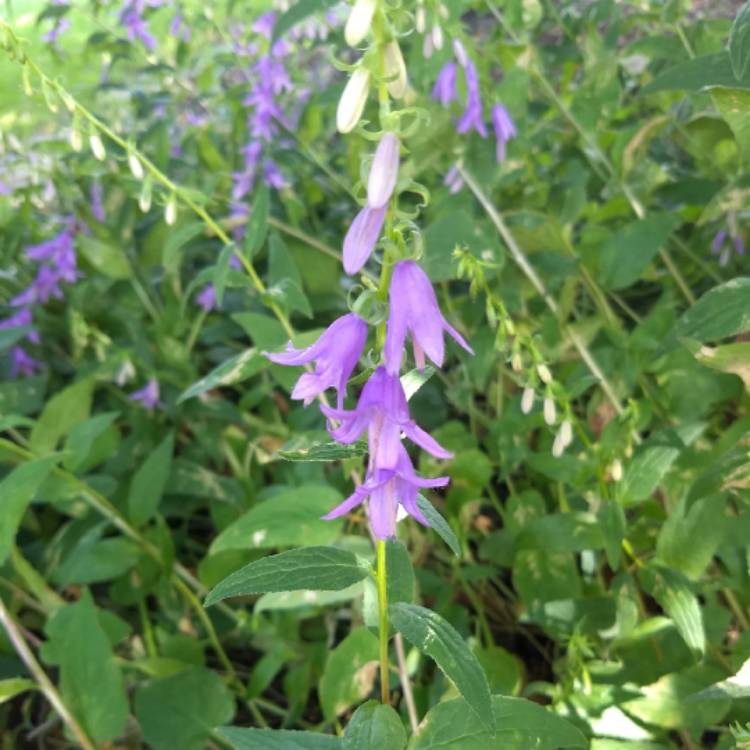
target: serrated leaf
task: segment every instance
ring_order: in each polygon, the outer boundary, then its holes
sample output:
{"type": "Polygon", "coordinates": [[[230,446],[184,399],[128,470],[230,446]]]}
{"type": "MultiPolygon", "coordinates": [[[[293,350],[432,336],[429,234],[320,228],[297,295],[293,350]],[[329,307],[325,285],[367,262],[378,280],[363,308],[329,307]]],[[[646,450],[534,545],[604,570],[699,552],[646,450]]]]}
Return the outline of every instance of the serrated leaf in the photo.
{"type": "Polygon", "coordinates": [[[273,29],[272,41],[276,41],[297,24],[301,22],[313,14],[324,10],[334,5],[337,0],[297,0],[276,22],[273,29]]]}
{"type": "Polygon", "coordinates": [[[318,546],[291,550],[252,562],[221,581],[207,596],[205,605],[209,606],[229,597],[271,592],[304,590],[333,591],[344,589],[365,578],[369,571],[359,564],[356,557],[350,552],[333,547],[318,546]]]}
{"type": "Polygon", "coordinates": [[[328,462],[344,460],[360,457],[366,455],[368,451],[367,445],[363,440],[347,445],[341,444],[331,441],[311,441],[303,436],[288,441],[283,447],[276,452],[275,456],[287,461],[298,462],[328,462]]]}
{"type": "Polygon", "coordinates": [[[244,256],[250,261],[261,248],[267,235],[270,198],[270,193],[268,188],[265,184],[261,184],[254,194],[249,220],[247,224],[243,250],[244,256]]]}
{"type": "Polygon", "coordinates": [[[343,750],[403,750],[406,744],[407,736],[402,722],[398,715],[391,706],[381,704],[375,701],[369,701],[358,708],[353,715],[347,726],[343,741],[343,750]]]}
{"type": "Polygon", "coordinates": [[[494,732],[495,722],[492,712],[491,697],[486,677],[478,661],[460,634],[445,620],[436,613],[421,606],[404,603],[396,603],[389,607],[390,620],[394,628],[399,632],[413,645],[435,661],[438,666],[454,684],[481,722],[490,732],[494,732]]]}
{"type": "Polygon", "coordinates": [[[706,342],[733,336],[750,330],[750,277],[739,277],[713,288],[707,292],[690,308],[682,315],[675,328],[675,334],[679,337],[706,342]]]}
{"type": "Polygon", "coordinates": [[[411,399],[421,388],[424,384],[432,378],[436,371],[434,367],[428,365],[422,370],[414,369],[404,374],[400,379],[407,401],[411,399]]]}
{"type": "Polygon", "coordinates": [[[236,750],[341,750],[341,738],[301,731],[227,727],[222,727],[217,731],[220,735],[228,740],[236,750]]]}
{"type": "Polygon", "coordinates": [[[458,539],[448,523],[427,498],[420,494],[417,495],[417,504],[419,509],[430,523],[430,527],[443,539],[456,556],[460,556],[461,552],[460,544],[458,539]]]}
{"type": "Polygon", "coordinates": [[[255,348],[251,348],[232,357],[221,364],[204,377],[189,387],[179,397],[176,403],[180,403],[213,389],[223,386],[231,385],[242,381],[255,374],[268,365],[268,360],[255,348]]]}
{"type": "Polygon", "coordinates": [[[128,495],[128,507],[130,518],[136,526],[142,525],[153,517],[157,509],[171,472],[172,460],[174,445],[174,433],[170,432],[156,448],[149,455],[133,476],[128,495]]]}
{"type": "Polygon", "coordinates": [[[748,71],[748,66],[750,63],[750,3],[746,2],[744,6],[740,9],[733,23],[730,33],[728,51],[733,72],[736,79],[741,80],[748,71]]]}

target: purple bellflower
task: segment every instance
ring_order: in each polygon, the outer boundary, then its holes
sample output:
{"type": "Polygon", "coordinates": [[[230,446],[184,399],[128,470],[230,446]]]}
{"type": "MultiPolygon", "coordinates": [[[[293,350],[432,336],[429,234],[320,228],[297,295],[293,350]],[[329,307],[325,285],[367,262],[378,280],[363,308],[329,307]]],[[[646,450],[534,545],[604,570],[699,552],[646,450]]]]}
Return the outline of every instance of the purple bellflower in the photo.
{"type": "Polygon", "coordinates": [[[386,205],[376,210],[366,205],[357,215],[350,226],[343,243],[343,263],[346,273],[350,275],[358,273],[370,256],[380,236],[386,214],[386,205]]]}
{"type": "Polygon", "coordinates": [[[443,107],[447,107],[453,100],[458,100],[457,85],[457,67],[456,63],[451,61],[444,65],[439,74],[432,92],[433,99],[439,101],[443,107]]]}
{"type": "Polygon", "coordinates": [[[422,525],[430,526],[429,521],[424,517],[417,504],[417,496],[420,488],[432,488],[446,486],[449,482],[449,477],[440,477],[429,479],[418,476],[403,445],[399,444],[397,449],[398,457],[394,467],[389,469],[373,468],[368,474],[363,484],[355,489],[351,496],[324,516],[323,520],[332,520],[348,513],[369,497],[368,512],[373,533],[380,539],[387,539],[395,536],[399,505],[422,525]]]}
{"type": "Polygon", "coordinates": [[[502,104],[497,103],[492,107],[491,116],[496,138],[496,156],[498,163],[504,161],[506,156],[506,143],[517,135],[516,127],[507,110],[502,104]]]}
{"type": "Polygon", "coordinates": [[[156,378],[151,378],[144,387],[130,394],[129,399],[132,401],[136,401],[141,403],[145,409],[152,410],[160,405],[160,389],[159,384],[156,378]]]}
{"type": "Polygon", "coordinates": [[[199,306],[207,313],[216,308],[217,304],[216,291],[213,284],[208,284],[198,295],[195,300],[197,305],[199,306]]]}
{"type": "Polygon", "coordinates": [[[407,333],[411,333],[415,363],[421,371],[425,364],[425,355],[438,367],[442,366],[444,355],[444,341],[443,332],[447,331],[467,352],[473,354],[473,350],[455,328],[448,323],[440,311],[432,285],[424,272],[415,261],[408,260],[397,263],[394,269],[390,289],[390,310],[384,351],[387,370],[392,375],[396,375],[400,369],[407,333]]]}
{"type": "Polygon", "coordinates": [[[732,217],[729,222],[730,228],[729,232],[723,229],[717,232],[711,244],[711,254],[719,256],[719,265],[723,267],[728,264],[732,254],[732,248],[739,255],[744,255],[746,250],[743,238],[739,234],[736,229],[736,222],[732,217]],[[728,241],[726,240],[731,240],[731,245],[728,241]]]}
{"type": "Polygon", "coordinates": [[[14,378],[20,375],[27,377],[32,376],[35,371],[42,368],[42,363],[32,357],[20,346],[14,346],[11,352],[11,374],[14,378]]]}
{"type": "Polygon", "coordinates": [[[466,107],[456,126],[457,132],[463,134],[467,133],[472,129],[476,130],[482,137],[487,137],[487,130],[483,121],[482,104],[480,95],[478,75],[474,64],[467,56],[464,70],[466,82],[467,96],[466,107]]]}
{"type": "Polygon", "coordinates": [[[329,419],[341,421],[341,426],[328,429],[337,443],[350,444],[358,440],[364,431],[368,429],[368,442],[371,466],[381,469],[395,469],[398,463],[402,432],[413,442],[437,458],[451,458],[452,454],[444,448],[411,418],[405,394],[398,375],[391,375],[382,367],[378,367],[365,384],[355,410],[334,409],[321,404],[321,410],[329,419]]]}
{"type": "Polygon", "coordinates": [[[457,166],[455,164],[446,174],[444,178],[444,183],[449,189],[449,193],[454,194],[460,192],[464,185],[464,180],[459,171],[457,166]]]}
{"type": "Polygon", "coordinates": [[[293,399],[303,400],[304,404],[308,405],[320,394],[332,386],[337,390],[337,401],[338,409],[342,408],[348,381],[363,351],[368,332],[366,322],[355,314],[351,313],[341,317],[328,327],[315,343],[304,349],[295,349],[290,341],[285,352],[273,354],[263,353],[270,361],[282,365],[302,365],[315,362],[315,372],[306,372],[298,380],[291,395],[293,399]]]}

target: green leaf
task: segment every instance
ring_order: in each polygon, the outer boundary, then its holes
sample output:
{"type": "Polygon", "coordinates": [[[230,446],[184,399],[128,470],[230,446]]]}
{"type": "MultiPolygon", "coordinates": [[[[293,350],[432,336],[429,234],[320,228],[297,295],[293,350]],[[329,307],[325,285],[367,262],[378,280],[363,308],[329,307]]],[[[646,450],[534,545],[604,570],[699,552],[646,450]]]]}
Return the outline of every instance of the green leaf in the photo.
{"type": "MultiPolygon", "coordinates": [[[[350,587],[337,591],[313,591],[307,590],[301,591],[269,593],[263,594],[255,603],[254,612],[259,613],[265,611],[313,610],[313,612],[319,608],[331,606],[348,602],[363,595],[363,584],[360,582],[350,587]]],[[[297,616],[302,617],[302,612],[297,616]]]]}
{"type": "Polygon", "coordinates": [[[217,305],[221,306],[227,281],[231,267],[230,262],[235,252],[235,245],[232,243],[223,248],[216,263],[213,276],[213,283],[215,291],[217,305]]]}
{"type": "Polygon", "coordinates": [[[421,494],[417,495],[417,504],[419,509],[430,523],[430,527],[443,539],[456,556],[461,556],[461,551],[460,544],[457,537],[448,523],[443,517],[435,508],[430,501],[421,494]]]}
{"type": "Polygon", "coordinates": [[[0,413],[7,414],[11,412],[20,415],[35,414],[43,404],[47,381],[47,375],[39,375],[39,376],[0,383],[0,413]]]}
{"type": "Polygon", "coordinates": [[[669,470],[679,454],[679,450],[673,446],[655,445],[643,447],[627,466],[622,480],[618,483],[617,488],[619,499],[623,506],[627,507],[643,501],[650,497],[669,470]]]}
{"type": "Polygon", "coordinates": [[[490,691],[486,677],[478,661],[461,636],[451,625],[436,613],[420,606],[406,603],[397,603],[389,607],[391,623],[410,643],[434,660],[442,671],[454,684],[484,726],[493,733],[495,728],[495,722],[492,712],[490,691]]]}
{"type": "Polygon", "coordinates": [[[64,450],[66,455],[63,462],[66,469],[74,472],[88,457],[95,442],[110,426],[120,414],[119,412],[106,412],[90,418],[72,428],[66,439],[64,450]]]}
{"type": "Polygon", "coordinates": [[[256,348],[251,348],[230,358],[217,367],[204,377],[189,387],[178,397],[177,404],[216,388],[234,384],[242,381],[259,372],[269,363],[256,348]]]}
{"type": "Polygon", "coordinates": [[[135,712],[145,739],[154,750],[203,750],[214,728],[232,719],[234,712],[234,701],[231,693],[216,673],[201,667],[196,667],[159,680],[155,680],[138,689],[135,696],[135,712]]]}
{"type": "Polygon", "coordinates": [[[354,630],[329,653],[319,685],[319,697],[324,716],[329,723],[369,695],[373,687],[376,675],[379,655],[379,645],[377,637],[366,628],[359,628],[354,630]]]}
{"type": "Polygon", "coordinates": [[[288,442],[274,454],[283,460],[297,462],[329,462],[345,460],[366,455],[368,450],[366,442],[358,441],[348,445],[341,444],[331,441],[313,441],[303,436],[298,436],[288,442]]]}
{"type": "Polygon", "coordinates": [[[347,726],[343,741],[343,750],[403,750],[407,741],[407,736],[402,722],[398,715],[391,706],[381,704],[375,701],[369,701],[361,706],[356,710],[347,726]]]}
{"type": "Polygon", "coordinates": [[[53,573],[52,580],[61,586],[88,584],[111,580],[124,574],[136,565],[141,555],[140,547],[131,540],[121,537],[104,539],[76,545],[53,573]]]}
{"type": "Polygon", "coordinates": [[[493,747],[502,750],[558,750],[562,748],[586,748],[588,744],[586,738],[576,727],[538,704],[528,700],[502,696],[492,696],[493,717],[497,725],[497,732],[495,736],[477,723],[468,703],[461,698],[440,703],[431,709],[424,720],[419,735],[413,737],[407,750],[488,750],[493,747]]]}
{"type": "Polygon", "coordinates": [[[597,519],[602,532],[604,547],[610,567],[615,571],[619,569],[622,551],[622,544],[626,531],[626,519],[624,511],[620,503],[615,500],[604,500],[601,505],[597,514],[597,519]]]}
{"type": "Polygon", "coordinates": [[[745,157],[750,156],[750,91],[739,89],[722,89],[712,90],[712,98],[717,108],[732,130],[740,150],[745,157]]]}
{"type": "Polygon", "coordinates": [[[602,283],[609,289],[616,290],[625,288],[637,281],[679,222],[673,214],[653,214],[644,219],[630,223],[616,233],[602,249],[601,266],[602,283]]]}
{"type": "Polygon", "coordinates": [[[123,731],[129,712],[123,677],[113,654],[109,639],[100,622],[99,613],[88,590],[84,590],[82,597],[77,603],[67,605],[59,609],[46,624],[45,631],[49,639],[43,647],[42,654],[47,662],[59,666],[61,675],[60,685],[64,701],[96,740],[103,741],[118,737],[123,731]]]}
{"type": "Polygon", "coordinates": [[[739,671],[732,676],[726,679],[716,683],[687,697],[685,701],[690,702],[705,700],[714,700],[737,699],[750,697],[750,658],[743,663],[739,671]]]}
{"type": "Polygon", "coordinates": [[[427,365],[421,373],[418,369],[414,369],[406,373],[400,378],[402,387],[403,387],[407,401],[411,399],[421,388],[427,382],[432,378],[436,371],[434,367],[427,365]]]}
{"type": "Polygon", "coordinates": [[[261,351],[274,351],[279,349],[287,343],[288,339],[287,332],[278,320],[268,315],[252,312],[233,313],[230,317],[243,328],[256,346],[261,351]]]}
{"type": "Polygon", "coordinates": [[[84,378],[65,388],[50,399],[45,406],[31,434],[30,440],[31,448],[35,453],[44,454],[53,451],[61,438],[68,434],[73,427],[87,419],[90,413],[94,383],[93,378],[84,378]]]}
{"type": "Polygon", "coordinates": [[[410,555],[404,544],[394,539],[389,539],[386,543],[387,593],[388,603],[404,602],[411,603],[414,598],[415,578],[410,555]]]}
{"type": "Polygon", "coordinates": [[[273,29],[272,41],[276,41],[297,24],[301,22],[313,14],[325,10],[335,4],[336,0],[297,0],[277,21],[273,29]]]}
{"type": "Polygon", "coordinates": [[[132,276],[132,270],[125,252],[119,245],[115,245],[84,234],[78,234],[76,242],[77,248],[96,271],[115,280],[127,279],[132,276]]]}
{"type": "Polygon", "coordinates": [[[243,249],[245,257],[250,260],[254,257],[264,244],[268,229],[268,223],[270,200],[269,188],[262,183],[255,192],[252,205],[250,217],[247,225],[243,249]]]}
{"type": "Polygon", "coordinates": [[[38,689],[36,683],[32,680],[21,678],[10,678],[8,679],[0,680],[0,705],[20,694],[26,691],[38,689]]]}
{"type": "Polygon", "coordinates": [[[651,564],[640,571],[640,579],[647,592],[651,594],[674,622],[677,629],[690,649],[700,654],[705,653],[705,632],[700,604],[685,578],[677,572],[655,564],[651,564]]]}
{"type": "Polygon", "coordinates": [[[141,526],[153,517],[156,512],[167,482],[171,472],[174,443],[174,433],[170,431],[163,440],[147,458],[135,473],[131,482],[128,497],[128,507],[130,518],[136,526],[141,526]]]}
{"type": "Polygon", "coordinates": [[[516,550],[527,549],[545,549],[550,551],[571,552],[604,548],[604,540],[596,518],[593,514],[581,512],[552,514],[537,519],[533,519],[520,531],[515,541],[516,550]]]}
{"type": "Polygon", "coordinates": [[[739,80],[735,77],[728,52],[723,52],[696,58],[677,64],[655,77],[655,79],[642,90],[645,95],[662,91],[679,90],[695,92],[705,89],[718,87],[750,89],[750,70],[746,70],[744,75],[739,80]]]}
{"type": "Polygon", "coordinates": [[[223,727],[218,730],[219,734],[228,740],[236,750],[341,750],[341,740],[337,737],[298,731],[227,727],[223,727]]]}
{"type": "Polygon", "coordinates": [[[8,556],[14,543],[17,532],[26,509],[53,466],[59,461],[59,456],[50,456],[29,461],[13,469],[0,483],[0,564],[4,563],[8,556]]]}
{"type": "Polygon", "coordinates": [[[698,340],[704,342],[730,337],[750,330],[750,277],[739,277],[713,288],[707,292],[689,309],[682,315],[675,328],[675,332],[678,337],[698,340]]]}
{"type": "Polygon", "coordinates": [[[735,78],[739,80],[743,79],[748,71],[748,66],[750,63],[750,3],[746,2],[736,16],[731,29],[729,40],[729,56],[732,68],[735,78]]]}
{"type": "Polygon", "coordinates": [[[350,552],[333,547],[312,546],[288,551],[252,562],[221,581],[206,597],[206,607],[228,597],[270,592],[303,590],[336,591],[344,589],[365,578],[369,571],[358,563],[357,558],[350,552]]]}
{"type": "Polygon", "coordinates": [[[274,300],[279,302],[292,311],[298,311],[310,318],[313,314],[310,304],[303,290],[302,278],[296,265],[292,259],[285,244],[275,232],[270,239],[269,264],[269,280],[268,293],[274,300]]]}
{"type": "Polygon", "coordinates": [[[33,330],[32,326],[20,326],[11,328],[0,329],[0,352],[4,351],[14,345],[30,332],[33,330]]]}
{"type": "Polygon", "coordinates": [[[737,375],[743,380],[746,388],[750,391],[750,342],[741,342],[715,347],[702,346],[695,356],[699,363],[716,370],[737,375]]]}
{"type": "Polygon", "coordinates": [[[169,234],[163,248],[162,255],[162,264],[168,271],[173,272],[179,267],[180,256],[178,254],[182,247],[196,237],[205,232],[205,223],[198,221],[185,224],[174,228],[170,228],[169,234]]]}
{"type": "Polygon", "coordinates": [[[336,490],[326,485],[304,485],[277,494],[256,505],[222,531],[212,544],[211,554],[230,549],[265,549],[275,547],[330,544],[339,535],[343,521],[325,521],[320,518],[344,499],[336,490]]]}

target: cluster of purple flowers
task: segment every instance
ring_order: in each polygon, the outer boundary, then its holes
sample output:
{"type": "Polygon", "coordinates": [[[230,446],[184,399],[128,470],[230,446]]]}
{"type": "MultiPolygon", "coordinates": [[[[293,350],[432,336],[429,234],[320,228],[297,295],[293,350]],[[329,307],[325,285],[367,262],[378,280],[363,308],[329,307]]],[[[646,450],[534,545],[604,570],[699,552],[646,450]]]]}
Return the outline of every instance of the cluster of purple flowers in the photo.
{"type": "MultiPolygon", "coordinates": [[[[38,344],[40,340],[39,333],[33,326],[33,311],[36,306],[45,304],[52,298],[63,299],[63,284],[73,284],[78,279],[77,262],[73,239],[79,227],[72,216],[66,221],[64,230],[53,238],[37,245],[26,248],[25,255],[27,259],[37,264],[36,276],[29,286],[10,301],[10,305],[14,310],[13,314],[0,322],[0,329],[9,329],[21,327],[30,327],[24,338],[31,343],[38,344]]],[[[41,363],[33,358],[22,346],[18,345],[11,350],[11,372],[14,377],[21,375],[29,376],[42,367],[41,363]]]]}
{"type": "Polygon", "coordinates": [[[161,6],[163,0],[125,0],[120,13],[120,22],[126,31],[129,41],[140,41],[148,50],[154,50],[157,45],[156,41],[149,29],[148,23],[144,16],[147,7],[155,8],[161,6]]]}
{"type": "Polygon", "coordinates": [[[736,221],[732,221],[728,230],[723,229],[717,232],[712,242],[711,251],[713,255],[719,256],[719,265],[723,267],[727,265],[732,254],[732,249],[739,255],[744,256],[746,250],[744,240],[740,235],[736,228],[736,221]]]}

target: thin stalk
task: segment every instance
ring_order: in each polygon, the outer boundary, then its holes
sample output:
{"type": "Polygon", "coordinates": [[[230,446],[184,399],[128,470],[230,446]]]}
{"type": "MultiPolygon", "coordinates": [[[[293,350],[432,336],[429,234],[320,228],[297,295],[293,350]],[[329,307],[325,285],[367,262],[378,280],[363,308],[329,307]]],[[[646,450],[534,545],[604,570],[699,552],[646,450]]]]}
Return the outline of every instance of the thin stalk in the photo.
{"type": "Polygon", "coordinates": [[[377,546],[377,580],[379,615],[380,674],[381,690],[381,703],[390,704],[389,675],[389,655],[388,651],[389,629],[387,583],[386,542],[378,539],[377,546]]]}
{"type": "Polygon", "coordinates": [[[413,734],[417,736],[419,729],[419,721],[413,694],[410,677],[407,669],[403,639],[401,633],[396,633],[394,637],[394,641],[398,665],[399,675],[410,724],[413,734]]]}
{"type": "Polygon", "coordinates": [[[0,620],[16,652],[24,663],[49,702],[73,735],[80,746],[85,750],[97,750],[96,745],[77,721],[63,701],[59,693],[35,657],[28,645],[19,627],[5,606],[4,602],[0,598],[0,620]]]}

